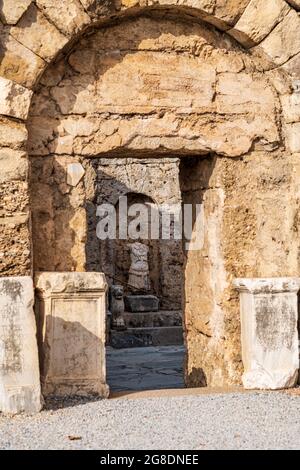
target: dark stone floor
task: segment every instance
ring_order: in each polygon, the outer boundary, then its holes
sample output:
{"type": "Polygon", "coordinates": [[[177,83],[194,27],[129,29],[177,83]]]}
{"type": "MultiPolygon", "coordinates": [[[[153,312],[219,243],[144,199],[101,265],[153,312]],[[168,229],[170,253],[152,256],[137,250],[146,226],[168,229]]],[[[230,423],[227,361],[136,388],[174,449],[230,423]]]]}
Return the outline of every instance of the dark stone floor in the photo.
{"type": "Polygon", "coordinates": [[[110,387],[111,391],[133,391],[178,388],[184,388],[183,371],[183,364],[185,351],[184,346],[162,346],[158,347],[145,347],[122,349],[107,348],[107,380],[110,387]]]}

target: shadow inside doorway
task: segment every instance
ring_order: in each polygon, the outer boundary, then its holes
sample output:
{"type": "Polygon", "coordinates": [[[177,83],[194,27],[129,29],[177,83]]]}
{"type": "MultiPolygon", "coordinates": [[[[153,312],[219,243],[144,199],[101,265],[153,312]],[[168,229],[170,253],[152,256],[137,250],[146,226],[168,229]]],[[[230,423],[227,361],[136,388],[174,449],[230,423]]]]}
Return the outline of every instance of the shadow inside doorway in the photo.
{"type": "Polygon", "coordinates": [[[120,349],[107,348],[107,381],[112,392],[127,391],[136,391],[184,388],[184,364],[185,346],[166,346],[144,347],[120,349]]]}

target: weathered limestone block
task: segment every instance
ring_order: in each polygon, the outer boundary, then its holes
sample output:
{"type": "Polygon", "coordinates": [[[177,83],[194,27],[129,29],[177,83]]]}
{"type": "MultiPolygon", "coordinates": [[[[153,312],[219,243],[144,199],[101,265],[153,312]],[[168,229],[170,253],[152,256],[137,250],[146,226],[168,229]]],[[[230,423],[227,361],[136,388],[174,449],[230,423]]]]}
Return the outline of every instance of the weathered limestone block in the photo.
{"type": "Polygon", "coordinates": [[[240,17],[243,13],[248,4],[249,4],[250,0],[238,0],[240,1],[232,0],[215,0],[214,16],[221,19],[227,23],[233,25],[240,17]]]}
{"type": "Polygon", "coordinates": [[[298,335],[297,326],[298,317],[297,306],[297,293],[299,289],[299,279],[293,278],[282,278],[256,279],[235,279],[234,285],[240,293],[241,331],[242,343],[242,356],[244,367],[243,382],[245,389],[279,389],[292,387],[296,385],[298,377],[299,361],[298,335]]]}
{"type": "Polygon", "coordinates": [[[10,147],[12,149],[18,149],[23,148],[27,140],[28,133],[26,128],[25,123],[17,122],[15,120],[4,118],[0,118],[0,146],[6,147],[10,147]]]}
{"type": "Polygon", "coordinates": [[[30,255],[31,251],[31,237],[28,220],[29,218],[29,214],[15,215],[17,216],[0,217],[0,271],[2,276],[25,276],[30,274],[31,270],[31,259],[30,255]]]}
{"type": "Polygon", "coordinates": [[[251,0],[243,14],[236,24],[234,28],[228,32],[232,36],[246,47],[251,47],[263,40],[270,32],[276,24],[280,22],[290,9],[284,0],[251,0]]]}
{"type": "Polygon", "coordinates": [[[105,322],[106,310],[105,301],[107,285],[103,274],[97,273],[70,272],[66,273],[45,272],[36,274],[35,282],[38,298],[36,311],[38,326],[38,338],[40,355],[42,387],[44,395],[99,395],[107,398],[109,389],[106,383],[105,344],[105,322]]]}
{"type": "Polygon", "coordinates": [[[34,297],[33,283],[31,277],[5,277],[0,279],[0,410],[5,413],[17,414],[21,412],[32,413],[41,411],[41,398],[37,343],[36,340],[36,326],[33,309],[34,297]]]}
{"type": "Polygon", "coordinates": [[[3,22],[10,25],[15,25],[19,20],[24,13],[28,8],[32,1],[33,0],[2,0],[0,8],[0,17],[3,22]]]}
{"type": "Polygon", "coordinates": [[[0,26],[0,52],[1,56],[0,71],[0,75],[6,78],[16,82],[26,87],[31,87],[34,85],[46,66],[46,62],[37,55],[14,39],[9,33],[9,28],[0,26]]]}
{"type": "Polygon", "coordinates": [[[2,77],[0,77],[0,114],[4,115],[18,118],[24,120],[27,118],[30,102],[32,96],[32,92],[26,88],[2,77]]]}
{"type": "Polygon", "coordinates": [[[296,123],[287,124],[285,125],[285,129],[286,143],[288,148],[292,153],[296,153],[300,152],[300,122],[294,122],[296,123]]]}
{"type": "Polygon", "coordinates": [[[43,14],[32,4],[16,26],[10,29],[10,33],[15,39],[35,53],[43,58],[47,61],[51,61],[62,47],[66,44],[68,40],[66,36],[59,32],[55,26],[49,22],[43,14]]]}
{"type": "Polygon", "coordinates": [[[197,59],[183,56],[177,56],[160,53],[142,53],[125,55],[120,64],[116,64],[115,53],[103,56],[98,68],[99,82],[92,80],[90,75],[73,75],[72,80],[68,77],[61,82],[59,86],[51,90],[51,95],[60,108],[63,114],[74,113],[79,114],[97,112],[107,112],[124,114],[143,113],[153,112],[160,108],[173,107],[180,112],[185,112],[192,107],[195,112],[211,110],[213,103],[216,74],[214,67],[208,64],[203,68],[197,59]],[[162,74],[162,70],[167,70],[168,74],[162,74]],[[154,86],[156,91],[152,91],[154,86]]]}
{"type": "Polygon", "coordinates": [[[281,96],[282,109],[284,118],[286,123],[290,123],[299,122],[300,120],[300,93],[292,93],[294,94],[290,94],[281,96]]]}
{"type": "Polygon", "coordinates": [[[26,153],[22,151],[12,150],[8,148],[0,148],[0,183],[8,181],[17,180],[25,180],[27,175],[28,167],[28,161],[26,153]]]}
{"type": "Polygon", "coordinates": [[[248,104],[250,102],[253,110],[262,115],[266,114],[271,115],[275,113],[274,104],[273,91],[267,84],[267,82],[263,79],[258,80],[253,78],[250,74],[244,73],[235,74],[231,73],[220,73],[218,79],[216,90],[217,94],[216,99],[218,113],[245,113],[245,111],[251,112],[251,109],[248,104]]]}
{"type": "Polygon", "coordinates": [[[50,21],[54,23],[61,32],[68,36],[78,32],[85,26],[89,24],[91,20],[89,16],[85,11],[79,0],[70,0],[63,2],[59,2],[56,0],[37,0],[36,3],[38,7],[42,10],[46,17],[48,17],[50,21]]]}
{"type": "Polygon", "coordinates": [[[290,94],[293,90],[292,83],[292,77],[288,77],[286,72],[281,68],[276,68],[265,73],[265,75],[272,84],[278,95],[290,94]]]}
{"type": "Polygon", "coordinates": [[[257,47],[261,48],[277,65],[281,65],[294,55],[300,51],[300,19],[297,13],[292,9],[284,18],[257,47]]]}

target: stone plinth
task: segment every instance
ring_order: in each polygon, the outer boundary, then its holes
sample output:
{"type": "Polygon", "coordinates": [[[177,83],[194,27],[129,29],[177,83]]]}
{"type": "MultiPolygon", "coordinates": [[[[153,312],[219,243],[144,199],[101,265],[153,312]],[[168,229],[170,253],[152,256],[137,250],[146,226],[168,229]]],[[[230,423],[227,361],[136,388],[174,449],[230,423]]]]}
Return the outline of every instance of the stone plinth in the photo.
{"type": "Polygon", "coordinates": [[[132,312],[157,312],[159,308],[159,300],[156,296],[152,295],[129,295],[125,296],[125,306],[127,311],[132,312]]]}
{"type": "Polygon", "coordinates": [[[297,293],[299,289],[299,279],[291,278],[271,278],[267,279],[235,279],[234,284],[240,293],[242,357],[244,366],[243,384],[246,389],[279,389],[292,387],[296,385],[298,376],[299,360],[297,321],[298,317],[297,306],[297,293]]]}
{"type": "Polygon", "coordinates": [[[0,279],[0,412],[15,414],[22,412],[31,413],[39,412],[41,409],[41,400],[40,381],[37,344],[36,337],[36,326],[33,308],[34,297],[33,283],[31,277],[5,277],[0,279]]]}
{"type": "Polygon", "coordinates": [[[45,272],[36,274],[35,283],[37,291],[36,313],[38,321],[38,334],[41,369],[42,390],[45,396],[54,395],[58,396],[65,395],[99,395],[107,398],[109,390],[106,381],[105,338],[105,326],[106,308],[105,301],[107,285],[103,274],[99,273],[67,272],[63,273],[45,272]]]}

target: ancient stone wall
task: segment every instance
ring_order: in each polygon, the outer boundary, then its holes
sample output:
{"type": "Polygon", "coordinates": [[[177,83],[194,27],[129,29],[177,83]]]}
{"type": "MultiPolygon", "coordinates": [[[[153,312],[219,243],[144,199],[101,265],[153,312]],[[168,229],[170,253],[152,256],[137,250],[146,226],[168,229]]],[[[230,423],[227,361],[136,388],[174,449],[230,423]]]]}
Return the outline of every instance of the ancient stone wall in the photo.
{"type": "Polygon", "coordinates": [[[207,223],[203,226],[205,243],[202,251],[187,253],[185,277],[186,323],[188,354],[187,375],[189,384],[209,383],[214,385],[239,381],[241,369],[237,296],[230,287],[233,277],[299,275],[298,232],[299,206],[298,165],[300,112],[299,103],[300,23],[298,2],[281,0],[207,1],[181,0],[174,5],[169,0],[108,2],[93,0],[67,0],[62,7],[51,0],[3,0],[0,10],[1,24],[0,106],[1,232],[1,275],[25,275],[32,269],[32,243],[29,211],[33,211],[33,254],[40,269],[83,270],[87,267],[86,245],[91,247],[90,230],[96,195],[97,158],[198,157],[199,161],[192,172],[182,169],[181,185],[187,197],[202,202],[207,223]],[[74,176],[73,163],[80,163],[85,171],[79,179],[74,176]],[[26,147],[31,155],[29,173],[26,147]],[[29,122],[27,117],[31,101],[29,122]]]}
{"type": "Polygon", "coordinates": [[[237,382],[242,371],[240,338],[239,297],[232,285],[233,279],[241,276],[245,278],[260,277],[265,273],[267,277],[278,277],[281,272],[293,277],[299,274],[298,227],[298,202],[295,197],[296,187],[295,161],[282,151],[269,152],[254,151],[238,159],[211,156],[201,160],[197,158],[182,160],[181,175],[183,202],[196,203],[202,202],[203,211],[200,224],[204,233],[202,250],[186,252],[185,273],[185,328],[187,337],[188,353],[186,375],[187,383],[191,386],[237,382]]]}

